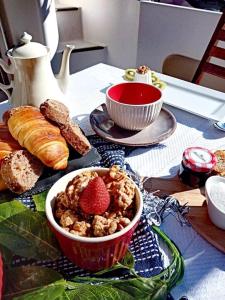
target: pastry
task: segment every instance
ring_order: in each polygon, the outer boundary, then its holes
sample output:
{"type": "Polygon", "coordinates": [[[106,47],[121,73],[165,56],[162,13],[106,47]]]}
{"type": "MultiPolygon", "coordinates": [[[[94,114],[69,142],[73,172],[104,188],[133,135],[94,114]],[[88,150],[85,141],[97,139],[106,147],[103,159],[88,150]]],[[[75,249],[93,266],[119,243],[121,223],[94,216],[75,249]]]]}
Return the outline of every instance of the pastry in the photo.
{"type": "Polygon", "coordinates": [[[44,117],[37,108],[30,106],[23,106],[13,109],[10,117],[8,120],[8,127],[10,132],[14,138],[18,141],[20,145],[28,150],[32,154],[41,160],[43,164],[56,170],[63,169],[67,167],[69,152],[67,145],[65,140],[60,133],[59,128],[53,125],[49,122],[44,117]]]}
{"type": "Polygon", "coordinates": [[[22,149],[18,142],[13,138],[8,129],[7,125],[0,123],[0,163],[2,159],[7,155],[16,150],[18,150],[22,149]]]}
{"type": "Polygon", "coordinates": [[[2,178],[1,173],[0,175],[0,191],[3,191],[7,189],[8,188],[3,179],[2,178]]]}
{"type": "MultiPolygon", "coordinates": [[[[0,123],[0,165],[3,158],[12,152],[16,150],[20,150],[21,148],[21,147],[18,143],[11,135],[6,125],[2,123],[0,123]]],[[[6,190],[7,188],[7,187],[4,181],[1,176],[1,171],[0,173],[0,191],[6,190]]]]}
{"type": "Polygon", "coordinates": [[[2,116],[2,117],[3,122],[6,126],[8,122],[8,120],[10,117],[10,110],[8,110],[4,112],[2,116]]]}
{"type": "Polygon", "coordinates": [[[225,150],[217,150],[217,151],[213,153],[215,154],[217,158],[217,162],[215,166],[213,171],[218,175],[225,176],[225,150]]]}

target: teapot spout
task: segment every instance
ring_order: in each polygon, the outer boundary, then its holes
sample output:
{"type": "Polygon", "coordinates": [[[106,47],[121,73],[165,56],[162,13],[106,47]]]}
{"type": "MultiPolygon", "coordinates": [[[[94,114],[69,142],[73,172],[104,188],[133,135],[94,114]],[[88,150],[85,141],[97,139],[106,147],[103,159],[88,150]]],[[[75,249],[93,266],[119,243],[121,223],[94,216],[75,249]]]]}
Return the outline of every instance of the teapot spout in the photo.
{"type": "Polygon", "coordinates": [[[75,47],[74,45],[66,45],[65,49],[64,50],[62,59],[61,64],[60,71],[56,76],[57,81],[59,86],[63,93],[65,93],[66,92],[69,81],[69,74],[70,76],[69,65],[70,55],[72,51],[75,47]]]}

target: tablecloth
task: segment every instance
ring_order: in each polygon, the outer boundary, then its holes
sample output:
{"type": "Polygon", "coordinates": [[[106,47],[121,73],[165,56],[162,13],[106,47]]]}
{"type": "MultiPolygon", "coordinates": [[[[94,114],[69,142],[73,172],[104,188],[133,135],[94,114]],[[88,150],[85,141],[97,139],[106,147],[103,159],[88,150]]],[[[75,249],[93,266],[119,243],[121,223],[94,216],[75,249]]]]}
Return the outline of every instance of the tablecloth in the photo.
{"type": "MultiPolygon", "coordinates": [[[[143,176],[152,176],[169,177],[175,175],[179,167],[183,151],[188,147],[193,146],[201,146],[212,150],[219,149],[225,149],[225,133],[216,129],[213,125],[213,122],[184,111],[175,108],[171,106],[165,106],[175,115],[177,122],[177,128],[174,134],[166,140],[157,145],[149,147],[136,149],[128,156],[127,161],[131,166],[134,171],[143,176]]],[[[182,296],[187,295],[189,300],[202,300],[225,299],[225,255],[213,247],[200,236],[190,227],[185,226],[181,227],[173,216],[169,215],[164,221],[161,228],[173,239],[180,249],[184,257],[186,269],[183,282],[177,287],[173,289],[172,293],[176,300],[182,296]]],[[[89,121],[89,113],[105,101],[105,96],[104,91],[110,84],[122,81],[123,70],[102,64],[99,64],[72,75],[70,80],[68,96],[66,103],[69,107],[72,117],[79,123],[86,134],[93,134],[89,121]]],[[[7,108],[7,103],[2,103],[0,114],[7,108]]],[[[192,94],[190,91],[190,98],[192,94]]]]}
{"type": "MultiPolygon", "coordinates": [[[[134,171],[143,176],[166,177],[172,177],[177,173],[181,160],[183,151],[188,147],[195,146],[201,146],[212,150],[219,149],[225,149],[225,133],[216,129],[211,121],[173,107],[164,104],[175,116],[177,121],[177,129],[173,135],[158,145],[136,149],[128,156],[127,161],[131,166],[134,171]]],[[[170,215],[164,221],[162,228],[175,242],[181,250],[185,260],[185,274],[183,282],[177,287],[173,289],[172,294],[176,300],[184,295],[188,296],[188,300],[202,300],[225,299],[225,255],[212,246],[207,242],[190,227],[181,227],[174,216],[170,215]]],[[[123,71],[119,69],[103,64],[99,64],[74,75],[73,76],[73,87],[70,88],[68,104],[73,108],[71,113],[76,121],[78,121],[87,134],[93,134],[89,121],[89,115],[91,111],[105,101],[105,88],[111,84],[121,82],[122,80],[123,71]]]]}

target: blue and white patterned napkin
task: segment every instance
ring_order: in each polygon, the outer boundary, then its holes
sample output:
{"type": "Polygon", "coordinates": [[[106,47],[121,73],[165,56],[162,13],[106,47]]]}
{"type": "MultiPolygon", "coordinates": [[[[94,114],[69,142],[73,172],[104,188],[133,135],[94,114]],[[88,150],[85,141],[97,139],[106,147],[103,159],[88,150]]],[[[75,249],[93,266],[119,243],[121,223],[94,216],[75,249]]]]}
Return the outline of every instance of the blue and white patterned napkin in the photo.
{"type": "MultiPolygon", "coordinates": [[[[144,277],[149,277],[160,273],[163,269],[163,265],[161,253],[160,253],[156,237],[149,224],[145,215],[143,215],[139,224],[134,234],[132,241],[130,245],[130,249],[135,258],[135,267],[137,272],[144,277]]],[[[125,169],[132,175],[134,175],[129,166],[125,162],[125,158],[130,152],[132,148],[128,148],[110,143],[96,136],[89,137],[90,142],[97,150],[103,159],[97,164],[104,167],[109,167],[116,164],[125,169]]],[[[71,276],[81,275],[88,275],[89,273],[77,267],[64,256],[62,254],[61,258],[55,261],[30,261],[24,258],[18,258],[14,261],[14,265],[17,266],[30,263],[37,265],[53,268],[63,274],[67,279],[71,276]]],[[[21,197],[19,200],[32,209],[34,208],[32,197],[21,197]]],[[[123,278],[124,274],[120,273],[117,277],[123,278]]]]}
{"type": "MultiPolygon", "coordinates": [[[[135,269],[141,276],[145,277],[149,277],[160,273],[163,269],[163,264],[161,254],[159,250],[159,246],[154,233],[147,219],[147,217],[144,213],[138,226],[135,232],[131,243],[129,248],[135,257],[135,269]]],[[[132,176],[136,183],[140,185],[139,179],[131,169],[129,165],[125,161],[125,157],[131,152],[133,148],[111,143],[97,136],[90,136],[89,139],[90,143],[97,149],[102,158],[98,165],[105,167],[110,167],[113,165],[118,165],[125,170],[132,176]]]]}

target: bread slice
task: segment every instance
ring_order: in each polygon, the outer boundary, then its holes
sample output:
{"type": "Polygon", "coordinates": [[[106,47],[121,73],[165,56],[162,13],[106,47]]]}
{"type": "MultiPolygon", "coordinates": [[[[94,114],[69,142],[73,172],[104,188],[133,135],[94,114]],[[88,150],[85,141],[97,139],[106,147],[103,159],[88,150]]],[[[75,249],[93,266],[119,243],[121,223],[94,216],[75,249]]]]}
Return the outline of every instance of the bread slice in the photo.
{"type": "Polygon", "coordinates": [[[58,124],[59,125],[65,125],[69,117],[69,111],[67,107],[61,102],[55,100],[49,99],[40,105],[40,110],[43,115],[48,119],[58,124]]]}
{"type": "Polygon", "coordinates": [[[79,126],[72,121],[69,116],[69,111],[67,107],[62,103],[58,101],[50,99],[48,99],[43,103],[41,104],[40,109],[41,113],[47,118],[56,123],[59,127],[62,135],[65,139],[76,151],[82,155],[86,154],[91,148],[91,146],[89,142],[80,129],[79,126]]]}
{"type": "Polygon", "coordinates": [[[43,164],[26,150],[18,150],[20,151],[15,151],[10,154],[3,159],[1,163],[1,175],[3,180],[8,188],[15,193],[20,194],[26,191],[31,189],[35,184],[42,173],[43,169],[43,164]]]}
{"type": "Polygon", "coordinates": [[[91,148],[91,145],[87,139],[82,132],[78,125],[71,120],[69,119],[67,123],[61,126],[60,127],[61,133],[62,135],[65,139],[76,151],[82,155],[86,154],[91,148]]]}

